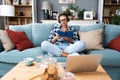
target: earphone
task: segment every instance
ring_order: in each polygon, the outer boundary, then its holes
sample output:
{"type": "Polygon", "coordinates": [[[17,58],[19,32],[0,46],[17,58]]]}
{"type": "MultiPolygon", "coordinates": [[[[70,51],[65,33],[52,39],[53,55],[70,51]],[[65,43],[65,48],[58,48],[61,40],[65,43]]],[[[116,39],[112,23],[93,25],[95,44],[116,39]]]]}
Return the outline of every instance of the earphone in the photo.
{"type": "Polygon", "coordinates": [[[58,20],[59,24],[60,22],[60,17],[62,16],[66,16],[67,20],[68,23],[70,20],[68,17],[69,16],[65,13],[61,13],[60,15],[59,13],[58,20]]]}

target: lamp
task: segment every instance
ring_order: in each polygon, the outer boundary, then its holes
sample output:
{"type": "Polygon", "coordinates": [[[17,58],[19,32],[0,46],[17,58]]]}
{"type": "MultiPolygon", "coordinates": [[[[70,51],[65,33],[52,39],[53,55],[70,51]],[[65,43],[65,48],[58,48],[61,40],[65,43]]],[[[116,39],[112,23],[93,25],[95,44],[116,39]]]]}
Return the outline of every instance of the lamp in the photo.
{"type": "Polygon", "coordinates": [[[8,17],[16,16],[15,15],[15,7],[12,5],[0,5],[0,16],[3,16],[4,18],[5,22],[4,20],[5,27],[7,25],[9,25],[9,18],[7,18],[8,17]],[[6,16],[6,19],[6,20],[5,19],[6,16]],[[7,22],[5,21],[8,20],[7,21],[7,22]]]}
{"type": "Polygon", "coordinates": [[[50,5],[49,1],[44,1],[43,0],[41,9],[44,10],[44,19],[49,19],[50,17],[51,3],[50,5]]]}

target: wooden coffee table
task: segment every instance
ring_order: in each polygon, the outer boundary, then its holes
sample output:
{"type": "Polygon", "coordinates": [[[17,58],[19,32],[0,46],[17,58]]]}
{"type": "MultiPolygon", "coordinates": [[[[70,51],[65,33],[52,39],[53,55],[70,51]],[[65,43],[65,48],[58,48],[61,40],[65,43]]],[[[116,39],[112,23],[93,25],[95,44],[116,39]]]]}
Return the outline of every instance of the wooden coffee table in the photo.
{"type": "MultiPolygon", "coordinates": [[[[42,70],[38,67],[38,63],[34,62],[34,65],[32,66],[27,66],[22,62],[19,63],[5,75],[0,79],[1,80],[30,80],[35,76],[41,74],[42,74],[42,70]]],[[[75,79],[78,80],[99,80],[97,79],[102,80],[112,80],[102,67],[100,64],[97,70],[98,71],[90,72],[76,73],[75,74],[75,79]]],[[[60,76],[64,71],[63,66],[62,68],[61,63],[58,63],[58,75],[60,76]]]]}

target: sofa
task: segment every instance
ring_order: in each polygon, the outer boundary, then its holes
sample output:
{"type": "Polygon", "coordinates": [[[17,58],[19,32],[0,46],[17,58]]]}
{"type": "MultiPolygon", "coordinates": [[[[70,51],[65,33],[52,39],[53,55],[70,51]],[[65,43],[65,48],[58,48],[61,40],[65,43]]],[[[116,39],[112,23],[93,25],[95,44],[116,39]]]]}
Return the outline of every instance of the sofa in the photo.
{"type": "MultiPolygon", "coordinates": [[[[42,50],[40,46],[42,41],[47,40],[48,37],[52,28],[54,27],[52,26],[56,24],[54,23],[49,24],[39,23],[30,23],[32,24],[20,25],[13,25],[15,26],[10,25],[9,28],[10,30],[17,31],[21,31],[25,32],[25,33],[29,39],[33,44],[35,47],[30,48],[20,51],[18,49],[14,49],[7,51],[4,50],[1,39],[0,42],[0,75],[1,77],[5,74],[18,63],[24,59],[24,58],[29,57],[33,57],[36,62],[37,60],[37,56],[42,55],[44,56],[42,57],[48,57],[47,53],[43,50],[42,50]]],[[[86,55],[95,54],[102,54],[103,56],[101,63],[101,64],[106,71],[110,76],[112,79],[113,80],[119,80],[120,78],[119,73],[120,75],[120,52],[117,50],[110,48],[109,48],[108,44],[115,38],[120,34],[120,26],[118,25],[107,24],[101,23],[99,23],[97,24],[85,26],[81,26],[76,24],[74,25],[72,25],[78,32],[79,35],[79,32],[87,32],[100,29],[103,29],[102,34],[102,42],[101,44],[104,49],[96,49],[98,48],[86,50],[84,51],[86,55]]],[[[54,57],[56,58],[58,62],[64,62],[66,61],[66,57],[54,57]]],[[[83,54],[83,52],[80,52],[80,54],[83,54]]],[[[92,39],[95,40],[95,38],[92,39]]],[[[80,35],[79,37],[81,38],[80,35]]]]}

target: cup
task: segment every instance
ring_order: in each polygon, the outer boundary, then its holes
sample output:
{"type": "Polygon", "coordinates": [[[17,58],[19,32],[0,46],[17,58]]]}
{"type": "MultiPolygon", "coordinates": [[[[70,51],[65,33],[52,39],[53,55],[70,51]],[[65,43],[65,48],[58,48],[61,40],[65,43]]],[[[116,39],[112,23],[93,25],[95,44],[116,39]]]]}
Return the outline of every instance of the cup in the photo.
{"type": "Polygon", "coordinates": [[[30,57],[26,58],[24,58],[23,61],[24,62],[26,66],[30,66],[34,63],[33,62],[34,59],[30,57]]]}

